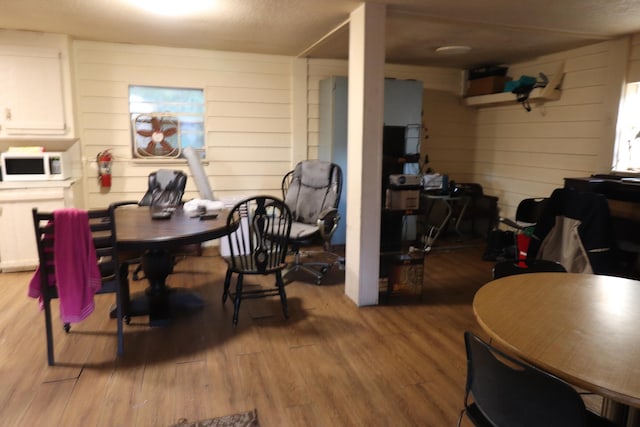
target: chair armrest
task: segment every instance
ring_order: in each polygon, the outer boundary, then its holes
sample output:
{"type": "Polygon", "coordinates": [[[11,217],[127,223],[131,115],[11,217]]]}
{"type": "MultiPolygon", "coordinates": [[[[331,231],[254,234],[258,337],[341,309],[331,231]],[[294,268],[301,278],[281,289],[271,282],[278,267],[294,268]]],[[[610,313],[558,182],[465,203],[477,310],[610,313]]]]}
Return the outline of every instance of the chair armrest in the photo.
{"type": "Polygon", "coordinates": [[[321,212],[318,217],[317,222],[318,227],[320,235],[325,242],[329,242],[331,238],[337,227],[340,220],[340,216],[336,208],[330,208],[321,212]]]}
{"type": "Polygon", "coordinates": [[[514,221],[508,218],[500,217],[499,220],[499,222],[504,224],[508,226],[517,230],[521,230],[526,227],[524,227],[520,225],[514,221]]]}

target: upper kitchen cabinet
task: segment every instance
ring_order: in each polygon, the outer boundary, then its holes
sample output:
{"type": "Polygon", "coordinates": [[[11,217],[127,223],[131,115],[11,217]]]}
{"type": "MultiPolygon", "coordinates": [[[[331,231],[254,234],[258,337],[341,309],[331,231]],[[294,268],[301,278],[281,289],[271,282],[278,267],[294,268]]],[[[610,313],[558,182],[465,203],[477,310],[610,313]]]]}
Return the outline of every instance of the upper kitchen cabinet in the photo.
{"type": "Polygon", "coordinates": [[[0,120],[3,136],[18,135],[64,135],[66,130],[60,54],[57,50],[32,48],[0,47],[0,120]]]}
{"type": "Polygon", "coordinates": [[[32,35],[28,33],[24,35],[10,37],[6,40],[7,34],[0,35],[0,141],[24,142],[22,144],[35,144],[47,146],[46,141],[74,139],[70,70],[67,39],[56,35],[32,35]]]}

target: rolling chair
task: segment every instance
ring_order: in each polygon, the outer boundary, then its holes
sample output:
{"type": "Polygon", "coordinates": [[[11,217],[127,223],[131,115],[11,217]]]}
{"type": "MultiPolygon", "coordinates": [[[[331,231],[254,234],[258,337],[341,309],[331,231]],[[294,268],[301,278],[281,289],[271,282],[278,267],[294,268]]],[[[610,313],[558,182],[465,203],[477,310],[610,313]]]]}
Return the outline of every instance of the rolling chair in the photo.
{"type": "Polygon", "coordinates": [[[107,209],[96,209],[87,211],[76,209],[62,209],[51,212],[41,212],[35,207],[32,212],[39,259],[38,268],[31,281],[28,296],[40,298],[44,312],[47,349],[47,359],[50,366],[55,364],[54,346],[51,313],[51,299],[59,298],[60,303],[60,313],[65,332],[70,332],[70,323],[82,320],[93,311],[93,294],[115,293],[115,310],[117,322],[117,355],[122,356],[124,352],[123,320],[126,316],[126,300],[129,294],[126,267],[120,264],[116,246],[116,229],[114,213],[116,206],[112,205],[107,209]],[[64,243],[65,236],[71,233],[73,238],[64,243]],[[56,277],[61,283],[55,283],[56,277]]]}
{"type": "Polygon", "coordinates": [[[528,198],[521,200],[517,207],[516,212],[515,219],[500,217],[499,222],[505,224],[514,231],[514,242],[515,252],[512,260],[521,261],[527,258],[527,252],[530,241],[533,234],[533,230],[550,198],[544,198],[528,198]]]}
{"type": "Polygon", "coordinates": [[[475,426],[500,427],[518,426],[523,427],[557,426],[568,427],[611,426],[615,424],[587,410],[581,396],[573,387],[556,377],[524,362],[509,356],[467,331],[464,335],[467,358],[467,377],[465,389],[464,407],[460,414],[457,425],[459,427],[464,416],[471,420],[475,426]]]}
{"type": "Polygon", "coordinates": [[[186,187],[187,177],[182,171],[174,170],[160,169],[160,170],[150,173],[148,177],[148,189],[138,204],[141,206],[170,207],[180,205],[186,187]]]}
{"type": "Polygon", "coordinates": [[[240,306],[243,299],[250,298],[258,298],[279,295],[281,301],[284,317],[288,318],[286,294],[282,274],[286,266],[285,259],[287,255],[289,234],[291,230],[292,214],[282,200],[267,196],[256,196],[241,201],[232,208],[227,217],[227,228],[236,230],[227,236],[230,254],[225,260],[228,266],[225,278],[222,300],[223,305],[230,295],[234,302],[233,326],[237,326],[240,306]],[[276,287],[261,287],[257,289],[244,289],[244,275],[267,275],[273,274],[276,280],[276,287]],[[237,278],[235,292],[230,291],[231,280],[233,274],[237,274],[237,278]]]}
{"type": "Polygon", "coordinates": [[[618,267],[617,250],[609,204],[605,196],[594,192],[584,192],[569,188],[558,188],[553,191],[545,208],[534,229],[534,237],[529,245],[528,258],[543,259],[548,259],[560,262],[568,272],[602,274],[615,275],[618,267]]]}
{"type": "MultiPolygon", "coordinates": [[[[148,175],[148,187],[146,192],[138,203],[139,206],[146,206],[162,208],[179,206],[182,202],[182,198],[185,191],[187,179],[187,175],[179,170],[160,169],[148,175]]],[[[133,280],[138,281],[144,278],[139,276],[142,269],[139,257],[126,261],[129,265],[138,263],[132,275],[133,280]]],[[[201,254],[201,249],[200,245],[189,245],[178,249],[180,253],[190,254],[193,253],[201,254]]]]}
{"type": "Polygon", "coordinates": [[[321,284],[322,278],[332,265],[341,261],[339,257],[331,252],[331,238],[337,227],[340,217],[337,210],[342,188],[342,171],[338,165],[327,161],[315,160],[306,160],[297,164],[295,169],[286,174],[282,182],[282,192],[284,201],[291,211],[293,216],[293,222],[290,235],[290,244],[294,253],[294,262],[288,267],[285,276],[294,271],[303,271],[312,275],[315,279],[317,285],[321,284]],[[330,254],[339,259],[335,262],[302,262],[301,246],[317,244],[319,240],[323,244],[323,253],[330,254]]]}

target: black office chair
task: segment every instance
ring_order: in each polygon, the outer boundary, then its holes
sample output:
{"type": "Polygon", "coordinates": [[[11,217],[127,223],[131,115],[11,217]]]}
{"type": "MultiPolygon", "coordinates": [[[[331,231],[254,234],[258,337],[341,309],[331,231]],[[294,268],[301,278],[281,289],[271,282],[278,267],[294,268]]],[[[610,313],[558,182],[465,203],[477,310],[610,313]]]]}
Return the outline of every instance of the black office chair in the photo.
{"type": "Polygon", "coordinates": [[[292,272],[301,270],[313,275],[318,285],[331,266],[343,262],[341,258],[331,251],[331,240],[340,220],[338,208],[342,187],[342,171],[338,165],[330,162],[318,160],[306,160],[297,164],[295,169],[286,174],[282,182],[282,192],[284,200],[291,211],[294,219],[292,226],[290,241],[294,255],[294,262],[289,266],[285,276],[292,272]],[[325,253],[335,258],[335,262],[302,262],[301,247],[321,243],[325,253]]]}
{"type": "Polygon", "coordinates": [[[464,407],[460,414],[457,425],[459,427],[465,414],[476,426],[499,427],[554,427],[614,426],[615,424],[587,410],[581,397],[575,389],[560,379],[522,361],[509,356],[467,331],[464,335],[467,358],[467,378],[465,390],[464,407]]]}
{"type": "Polygon", "coordinates": [[[503,277],[519,274],[542,272],[566,272],[566,269],[558,262],[550,260],[536,259],[529,259],[521,261],[504,261],[496,263],[493,268],[492,273],[494,280],[503,277]]]}
{"type": "Polygon", "coordinates": [[[187,176],[181,170],[175,170],[162,169],[148,174],[148,187],[147,191],[138,204],[141,206],[148,206],[167,207],[180,205],[186,188],[187,176]]]}
{"type": "Polygon", "coordinates": [[[616,275],[618,267],[618,257],[613,224],[608,201],[604,195],[590,191],[584,192],[568,188],[558,188],[553,191],[535,227],[527,256],[536,259],[548,259],[560,262],[570,272],[616,275]]]}
{"type": "Polygon", "coordinates": [[[499,222],[504,224],[512,229],[514,238],[514,252],[509,259],[516,260],[523,260],[527,258],[527,253],[529,241],[533,233],[533,230],[550,198],[540,197],[538,198],[528,198],[521,200],[517,207],[516,212],[515,219],[500,217],[499,222]]]}
{"type": "Polygon", "coordinates": [[[66,209],[57,210],[52,212],[41,212],[34,208],[32,213],[39,258],[38,268],[30,285],[29,296],[40,298],[44,309],[48,364],[52,366],[55,362],[50,301],[60,297],[61,315],[66,333],[70,331],[70,323],[82,320],[92,309],[91,300],[80,300],[85,303],[78,307],[72,304],[78,300],[77,293],[93,292],[89,289],[96,289],[95,294],[115,293],[115,299],[117,326],[117,353],[120,357],[124,352],[123,320],[126,316],[124,301],[129,294],[126,268],[120,265],[116,245],[116,228],[114,216],[115,206],[111,206],[107,209],[98,209],[86,211],[66,209]],[[74,235],[71,244],[55,243],[66,237],[57,233],[57,230],[63,233],[70,230],[80,231],[74,235]],[[74,274],[83,265],[86,266],[80,284],[74,274]],[[62,279],[61,275],[66,275],[64,288],[56,282],[56,269],[60,269],[58,279],[62,279]],[[92,262],[97,262],[97,271],[93,269],[92,262]],[[55,250],[64,250],[61,257],[55,250]],[[95,261],[86,258],[95,256],[95,261]],[[67,313],[62,309],[63,304],[67,309],[67,313]]]}
{"type": "Polygon", "coordinates": [[[286,266],[285,258],[287,254],[289,237],[292,221],[292,214],[283,201],[269,196],[256,196],[241,201],[232,208],[227,218],[227,228],[236,230],[228,236],[230,256],[226,257],[227,267],[222,298],[223,305],[230,295],[234,302],[233,326],[237,326],[241,301],[246,298],[259,298],[276,295],[280,296],[284,317],[288,319],[288,312],[285,288],[282,276],[282,272],[286,266]],[[256,289],[244,289],[244,275],[269,275],[274,274],[276,280],[275,287],[260,287],[256,289]],[[229,290],[233,273],[237,275],[236,288],[234,293],[229,290]]]}
{"type": "MultiPolygon", "coordinates": [[[[180,205],[185,191],[187,179],[187,175],[179,170],[160,169],[148,175],[148,187],[146,192],[137,204],[140,206],[146,206],[160,208],[175,207],[180,205]]],[[[178,248],[174,254],[175,256],[191,254],[201,255],[201,245],[190,245],[178,248]]],[[[139,257],[137,257],[127,261],[129,265],[138,264],[134,270],[132,276],[133,280],[138,281],[144,279],[140,275],[142,268],[139,257]]],[[[176,262],[174,256],[174,264],[176,262]]]]}

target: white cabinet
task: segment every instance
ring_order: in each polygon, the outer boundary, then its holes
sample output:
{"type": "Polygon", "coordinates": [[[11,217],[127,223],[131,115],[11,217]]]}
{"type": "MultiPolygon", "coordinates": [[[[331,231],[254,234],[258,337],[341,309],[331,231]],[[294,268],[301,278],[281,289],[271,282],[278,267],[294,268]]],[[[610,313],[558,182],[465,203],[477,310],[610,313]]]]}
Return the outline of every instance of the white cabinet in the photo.
{"type": "Polygon", "coordinates": [[[58,49],[14,46],[0,46],[0,137],[35,135],[63,136],[67,133],[65,117],[65,109],[61,55],[58,49]]]}
{"type": "Polygon", "coordinates": [[[63,182],[55,183],[32,184],[24,183],[0,183],[0,270],[4,272],[28,270],[33,270],[38,263],[38,256],[32,217],[32,208],[36,207],[40,210],[51,211],[55,209],[74,206],[74,180],[68,180],[63,182]]]}

